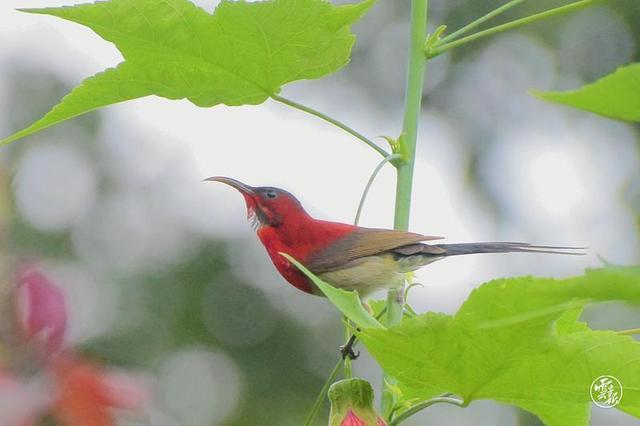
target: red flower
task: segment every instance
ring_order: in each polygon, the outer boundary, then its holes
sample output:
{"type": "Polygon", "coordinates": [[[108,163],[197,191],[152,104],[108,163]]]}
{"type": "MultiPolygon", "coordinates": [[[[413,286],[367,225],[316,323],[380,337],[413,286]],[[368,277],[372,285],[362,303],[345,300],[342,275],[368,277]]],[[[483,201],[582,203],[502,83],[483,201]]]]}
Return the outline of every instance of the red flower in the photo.
{"type": "Polygon", "coordinates": [[[112,373],[95,364],[75,356],[70,349],[64,347],[67,319],[66,305],[62,291],[34,266],[29,266],[19,276],[16,297],[16,310],[20,333],[28,344],[27,348],[35,349],[41,357],[36,361],[40,372],[24,379],[0,366],[0,423],[4,426],[34,426],[44,414],[50,415],[60,426],[116,426],[115,410],[139,408],[145,401],[146,395],[139,386],[126,376],[112,373]]]}
{"type": "Polygon", "coordinates": [[[140,388],[129,379],[105,371],[97,365],[67,356],[57,358],[52,368],[57,392],[52,411],[54,416],[62,425],[71,426],[111,426],[116,424],[113,411],[117,409],[132,409],[140,406],[146,397],[140,388]]]}

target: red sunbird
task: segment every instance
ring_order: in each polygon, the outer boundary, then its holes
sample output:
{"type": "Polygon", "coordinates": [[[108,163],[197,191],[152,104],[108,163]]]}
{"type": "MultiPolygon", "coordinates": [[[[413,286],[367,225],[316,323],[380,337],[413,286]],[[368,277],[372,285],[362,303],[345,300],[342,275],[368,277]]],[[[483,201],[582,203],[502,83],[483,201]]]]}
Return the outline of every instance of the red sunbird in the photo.
{"type": "Polygon", "coordinates": [[[575,251],[583,248],[577,247],[545,246],[514,242],[451,243],[424,243],[443,238],[396,230],[369,228],[312,218],[292,194],[282,189],[273,187],[252,187],[232,178],[216,176],[204,180],[224,183],[239,191],[245,199],[249,219],[256,226],[258,236],[276,268],[285,279],[299,289],[310,294],[322,295],[320,291],[299,269],[279,253],[288,253],[324,281],[336,287],[348,290],[357,290],[360,296],[365,297],[380,289],[398,287],[404,283],[405,273],[414,271],[433,262],[450,256],[485,253],[509,253],[516,252],[562,254],[583,254],[575,251]]]}

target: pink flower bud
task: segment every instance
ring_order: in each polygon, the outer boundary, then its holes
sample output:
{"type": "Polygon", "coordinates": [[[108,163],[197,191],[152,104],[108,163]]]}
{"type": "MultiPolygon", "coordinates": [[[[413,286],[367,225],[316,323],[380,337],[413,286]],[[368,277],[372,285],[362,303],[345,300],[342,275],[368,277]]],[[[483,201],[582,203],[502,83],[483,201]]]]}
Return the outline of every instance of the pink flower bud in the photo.
{"type": "Polygon", "coordinates": [[[373,407],[373,390],[371,386],[367,381],[356,378],[339,381],[333,384],[329,391],[329,398],[331,402],[331,409],[329,426],[386,426],[385,422],[375,411],[373,407]]]}
{"type": "Polygon", "coordinates": [[[62,347],[66,330],[67,316],[64,296],[61,290],[55,285],[39,270],[34,265],[23,269],[19,277],[16,309],[20,326],[25,337],[29,340],[39,342],[47,355],[56,352],[62,347]]]}

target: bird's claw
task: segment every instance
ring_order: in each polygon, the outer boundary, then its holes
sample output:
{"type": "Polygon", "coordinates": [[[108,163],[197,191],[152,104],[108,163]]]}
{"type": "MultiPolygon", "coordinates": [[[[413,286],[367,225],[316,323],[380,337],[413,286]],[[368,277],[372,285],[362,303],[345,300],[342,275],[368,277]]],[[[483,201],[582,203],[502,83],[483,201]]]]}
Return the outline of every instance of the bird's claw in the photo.
{"type": "Polygon", "coordinates": [[[348,356],[350,360],[354,360],[358,358],[360,355],[360,351],[355,351],[352,346],[353,345],[347,344],[340,346],[339,350],[342,355],[342,359],[346,359],[348,356]]]}

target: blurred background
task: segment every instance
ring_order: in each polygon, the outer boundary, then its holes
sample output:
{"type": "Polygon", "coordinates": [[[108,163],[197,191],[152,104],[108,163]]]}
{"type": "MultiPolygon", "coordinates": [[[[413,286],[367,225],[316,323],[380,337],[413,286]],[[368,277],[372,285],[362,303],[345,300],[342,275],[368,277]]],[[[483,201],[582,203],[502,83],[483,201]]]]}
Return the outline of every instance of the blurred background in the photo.
{"type": "MultiPolygon", "coordinates": [[[[337,357],[343,334],[339,314],[326,300],[301,293],[278,276],[247,222],[242,198],[227,186],[200,182],[205,176],[228,175],[254,185],[275,185],[293,192],[316,217],[352,223],[361,191],[380,157],[370,148],[320,120],[271,101],[256,107],[198,109],[190,103],[150,97],[89,114],[0,149],[0,248],[5,273],[20,259],[38,259],[43,271],[64,290],[70,309],[68,344],[102,364],[144,376],[153,397],[145,419],[121,417],[121,425],[300,425],[337,357]]],[[[465,46],[428,63],[414,185],[411,231],[446,236],[450,242],[515,240],[541,244],[590,246],[589,256],[573,258],[538,255],[487,255],[441,261],[420,272],[416,280],[425,286],[411,291],[410,302],[416,310],[453,313],[474,287],[493,278],[529,274],[563,277],[606,263],[638,264],[640,199],[639,128],[543,102],[527,94],[527,89],[560,90],[575,88],[640,59],[640,6],[636,0],[611,0],[587,9],[465,46]]],[[[0,135],[6,136],[40,117],[80,80],[122,60],[116,48],[85,28],[52,17],[18,13],[15,8],[65,5],[69,0],[5,0],[0,3],[0,135]]],[[[353,28],[358,38],[350,65],[324,80],[294,83],[284,89],[283,95],[337,117],[370,137],[400,133],[410,1],[381,1],[353,28]]],[[[534,420],[498,403],[478,402],[463,410],[449,406],[430,408],[407,425],[449,424],[475,425],[480,417],[493,425],[536,424],[534,420]]],[[[431,0],[429,28],[445,23],[453,31],[504,1],[431,0]]],[[[387,166],[373,186],[361,222],[362,226],[391,227],[395,182],[393,169],[387,166]]],[[[637,328],[640,313],[620,305],[590,308],[585,315],[594,328],[637,328]]],[[[618,411],[594,409],[593,424],[630,425],[638,421],[618,411]]],[[[568,2],[540,0],[515,7],[500,20],[513,19],[568,2]]],[[[373,360],[365,354],[354,363],[355,373],[378,385],[381,378],[373,360]]],[[[198,0],[198,5],[211,12],[218,1],[198,0]]]]}

